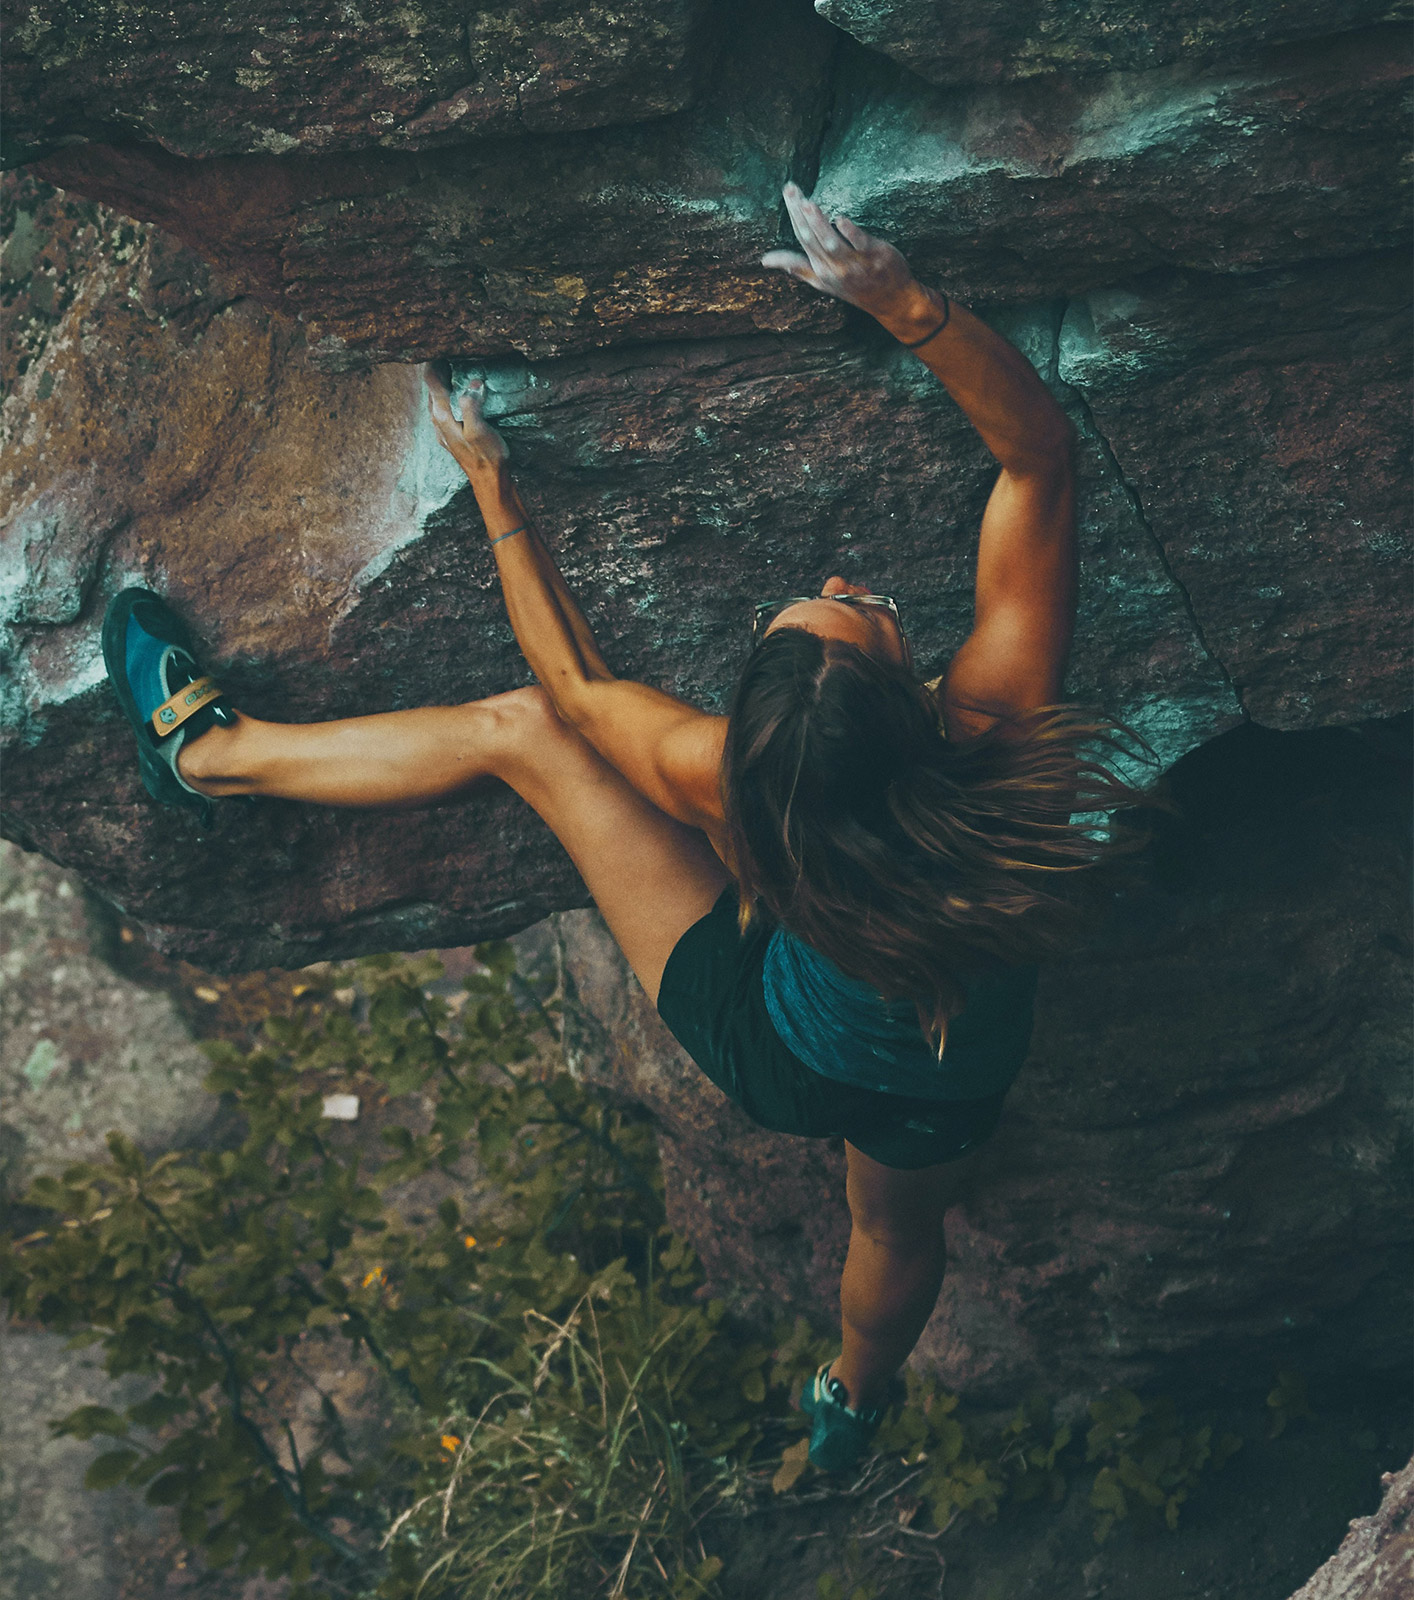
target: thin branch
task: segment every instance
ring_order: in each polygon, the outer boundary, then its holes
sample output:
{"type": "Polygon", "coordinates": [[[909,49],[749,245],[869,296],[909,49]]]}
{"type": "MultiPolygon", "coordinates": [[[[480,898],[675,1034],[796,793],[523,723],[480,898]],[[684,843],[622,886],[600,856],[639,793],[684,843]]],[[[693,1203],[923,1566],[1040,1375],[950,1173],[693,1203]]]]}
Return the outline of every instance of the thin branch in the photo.
{"type": "MultiPolygon", "coordinates": [[[[248,1440],[275,1481],[276,1486],[299,1524],[343,1559],[359,1565],[366,1563],[364,1555],[319,1522],[303,1503],[302,1489],[291,1483],[289,1474],[279,1461],[260,1427],[245,1413],[243,1399],[244,1382],[235,1356],[203,1301],[189,1291],[173,1276],[163,1286],[177,1308],[196,1316],[216,1348],[223,1365],[228,1409],[233,1423],[248,1440]]],[[[188,1260],[190,1248],[151,1199],[139,1191],[138,1199],[177,1243],[182,1261],[188,1260]]]]}
{"type": "Polygon", "coordinates": [[[282,1419],[282,1426],[290,1451],[296,1487],[301,1507],[307,1514],[309,1510],[303,1468],[294,1434],[288,1419],[282,1419]]]}

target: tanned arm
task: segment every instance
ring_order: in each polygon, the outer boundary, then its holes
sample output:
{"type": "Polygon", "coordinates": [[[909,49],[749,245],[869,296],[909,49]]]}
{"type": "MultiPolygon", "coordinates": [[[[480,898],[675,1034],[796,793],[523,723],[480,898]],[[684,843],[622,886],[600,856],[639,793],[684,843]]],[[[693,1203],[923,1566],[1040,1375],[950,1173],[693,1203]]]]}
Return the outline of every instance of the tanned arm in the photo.
{"type": "Polygon", "coordinates": [[[475,383],[461,398],[462,421],[454,417],[446,369],[435,364],[425,370],[432,418],[440,439],[466,472],[485,522],[498,567],[509,618],[526,661],[565,721],[574,725],[644,795],[670,815],[706,831],[720,850],[722,813],[719,780],[726,722],[646,684],[615,678],[606,665],[583,614],[530,520],[509,471],[507,446],[483,417],[484,387],[475,383]]]}
{"type": "Polygon", "coordinates": [[[1074,625],[1076,572],[1071,425],[1030,364],[1011,344],[962,307],[918,283],[900,253],[841,217],[832,218],[790,184],[784,198],[803,254],[772,250],[762,261],[862,308],[907,345],[925,339],[915,352],[941,381],[976,429],[1001,469],[983,516],[978,553],[974,626],[949,667],[944,684],[944,710],[950,735],[961,738],[982,731],[1001,717],[1058,701],[1074,625]]]}

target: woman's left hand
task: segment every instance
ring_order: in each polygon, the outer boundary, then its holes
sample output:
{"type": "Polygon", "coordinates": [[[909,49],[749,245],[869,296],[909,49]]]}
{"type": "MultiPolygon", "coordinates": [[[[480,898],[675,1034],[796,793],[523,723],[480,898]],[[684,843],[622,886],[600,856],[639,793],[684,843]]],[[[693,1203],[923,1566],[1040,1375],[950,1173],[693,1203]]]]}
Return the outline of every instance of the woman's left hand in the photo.
{"type": "Polygon", "coordinates": [[[469,475],[496,470],[510,457],[504,438],[484,418],[485,387],[481,380],[474,380],[459,400],[463,420],[458,421],[452,410],[449,368],[445,362],[428,362],[423,369],[429,396],[429,411],[440,441],[469,475]]]}
{"type": "Polygon", "coordinates": [[[796,236],[805,254],[783,249],[768,251],[762,258],[762,265],[783,270],[827,294],[845,301],[884,321],[897,316],[924,294],[901,252],[840,216],[831,218],[794,183],[787,184],[782,192],[796,236]]]}

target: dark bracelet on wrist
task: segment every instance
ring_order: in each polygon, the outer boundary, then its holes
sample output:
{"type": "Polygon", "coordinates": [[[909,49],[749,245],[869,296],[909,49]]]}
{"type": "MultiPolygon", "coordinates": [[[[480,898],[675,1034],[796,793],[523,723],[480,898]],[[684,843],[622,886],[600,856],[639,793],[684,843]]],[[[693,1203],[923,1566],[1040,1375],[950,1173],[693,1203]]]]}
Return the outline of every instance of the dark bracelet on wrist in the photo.
{"type": "Polygon", "coordinates": [[[918,340],[910,342],[900,341],[907,350],[916,350],[937,336],[949,323],[951,311],[951,302],[947,295],[938,290],[944,300],[944,311],[941,319],[931,331],[918,340]]]}
{"type": "Polygon", "coordinates": [[[527,524],[522,524],[505,533],[489,539],[488,544],[494,545],[515,535],[526,531],[529,525],[527,524]]]}

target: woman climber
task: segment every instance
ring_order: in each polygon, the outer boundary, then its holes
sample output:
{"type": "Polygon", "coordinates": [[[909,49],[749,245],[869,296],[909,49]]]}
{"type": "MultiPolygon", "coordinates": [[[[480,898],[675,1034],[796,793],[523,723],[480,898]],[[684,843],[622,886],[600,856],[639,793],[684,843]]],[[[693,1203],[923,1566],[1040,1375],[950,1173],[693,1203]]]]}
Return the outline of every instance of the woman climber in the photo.
{"type": "Polygon", "coordinates": [[[159,800],[201,807],[228,795],[276,796],[341,807],[409,807],[441,801],[488,777],[503,780],[536,809],[567,850],[638,979],[675,1036],[713,1081],[766,1128],[845,1139],[851,1232],[841,1285],[842,1351],[805,1388],[812,1462],[839,1471],[859,1460],[940,1292],[946,1256],[943,1222],[1028,1050],[1036,958],[1061,938],[1057,874],[1089,865],[1100,849],[1093,820],[1126,792],[1081,753],[1105,728],[1057,705],[1076,607],[1071,427],[1025,358],[981,321],[915,279],[899,252],[787,186],[783,195],[801,251],[771,250],[762,261],[871,314],[941,379],[1001,467],[980,525],[974,627],[938,681],[919,681],[894,602],[832,575],[816,597],[768,598],[755,608],[752,648],[727,717],[709,715],[664,692],[614,676],[522,504],[476,383],[455,415],[446,371],[428,368],[431,416],[440,440],[465,470],[484,518],[515,636],[539,685],[464,705],[427,707],[311,725],[276,725],[235,712],[198,666],[183,625],[156,595],[129,588],[110,605],[103,634],[108,671],[137,736],[144,782],[159,800]]]}

